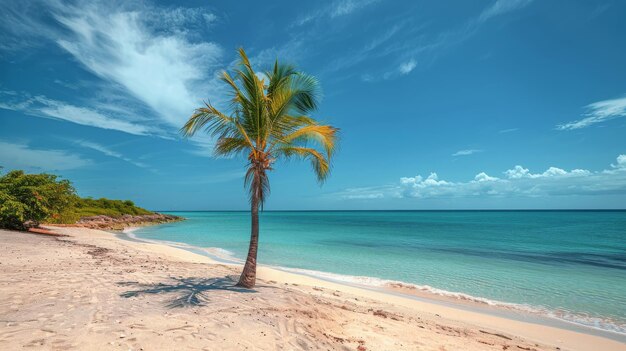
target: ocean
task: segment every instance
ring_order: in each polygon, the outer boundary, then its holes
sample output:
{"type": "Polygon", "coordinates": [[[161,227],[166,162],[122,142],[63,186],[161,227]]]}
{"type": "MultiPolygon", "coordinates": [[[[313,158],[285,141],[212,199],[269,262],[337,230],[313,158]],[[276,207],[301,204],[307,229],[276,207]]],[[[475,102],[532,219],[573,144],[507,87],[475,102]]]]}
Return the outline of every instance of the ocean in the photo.
{"type": "MultiPolygon", "coordinates": [[[[400,282],[424,292],[532,313],[605,331],[626,334],[626,211],[268,211],[261,214],[259,263],[339,282],[378,287],[400,282]]],[[[249,212],[167,212],[185,217],[187,221],[137,229],[132,235],[142,239],[181,243],[201,250],[211,256],[230,261],[242,261],[247,253],[250,225],[249,212]]]]}

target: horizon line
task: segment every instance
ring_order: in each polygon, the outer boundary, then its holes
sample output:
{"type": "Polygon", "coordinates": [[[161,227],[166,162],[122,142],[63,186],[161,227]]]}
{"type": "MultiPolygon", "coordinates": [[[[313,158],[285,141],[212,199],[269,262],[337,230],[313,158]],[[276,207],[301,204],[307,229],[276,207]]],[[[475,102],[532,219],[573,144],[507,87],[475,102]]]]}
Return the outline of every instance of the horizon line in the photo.
{"type": "MultiPolygon", "coordinates": [[[[605,209],[317,209],[289,210],[285,209],[263,210],[260,212],[516,212],[514,211],[523,212],[551,212],[594,212],[617,212],[626,211],[626,208],[614,209],[607,208],[605,209]]],[[[155,212],[250,212],[250,210],[238,210],[227,209],[223,210],[152,210],[155,212]]]]}

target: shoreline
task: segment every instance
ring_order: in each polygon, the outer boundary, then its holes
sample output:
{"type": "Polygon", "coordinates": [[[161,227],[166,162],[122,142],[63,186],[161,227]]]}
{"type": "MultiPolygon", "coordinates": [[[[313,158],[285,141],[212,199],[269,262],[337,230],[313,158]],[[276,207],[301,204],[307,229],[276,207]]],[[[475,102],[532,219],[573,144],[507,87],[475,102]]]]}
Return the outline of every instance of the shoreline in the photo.
{"type": "MultiPolygon", "coordinates": [[[[375,277],[355,276],[296,268],[259,264],[259,266],[287,273],[304,276],[323,281],[351,287],[374,291],[428,303],[506,318],[510,319],[553,327],[610,339],[626,344],[626,334],[615,330],[606,329],[550,315],[552,311],[546,308],[541,309],[534,306],[498,301],[457,292],[446,291],[428,286],[424,287],[411,283],[384,279],[375,277]],[[357,281],[363,279],[380,281],[380,285],[361,283],[357,281]]],[[[206,248],[198,247],[184,243],[140,238],[133,233],[142,227],[127,227],[119,235],[124,239],[169,246],[207,257],[219,264],[226,264],[239,266],[243,265],[243,261],[232,257],[227,257],[233,253],[220,248],[206,248]],[[219,255],[209,249],[226,251],[225,255],[219,255]]]]}
{"type": "MultiPolygon", "coordinates": [[[[306,269],[291,268],[258,264],[259,277],[262,277],[261,271],[274,277],[284,274],[305,278],[306,284],[315,284],[319,285],[332,284],[334,289],[359,294],[357,288],[365,296],[372,297],[367,292],[389,297],[407,300],[403,305],[407,306],[412,301],[429,305],[429,310],[435,310],[437,305],[447,309],[464,311],[472,314],[476,314],[533,325],[539,327],[553,328],[579,334],[611,340],[624,344],[626,349],[626,334],[615,331],[598,328],[555,317],[535,313],[514,308],[507,308],[506,304],[515,305],[517,304],[495,301],[498,305],[494,305],[478,300],[482,298],[451,292],[451,294],[460,294],[469,298],[456,298],[413,288],[411,283],[401,282],[393,282],[405,285],[397,288],[386,286],[375,286],[336,280],[313,274],[308,274],[306,269]],[[345,286],[345,290],[340,288],[345,286]]],[[[130,240],[158,245],[163,245],[186,251],[191,254],[207,257],[215,264],[226,264],[240,267],[243,263],[221,257],[213,254],[205,248],[197,247],[184,243],[138,238],[133,232],[141,227],[127,227],[120,234],[122,240],[130,240]]],[[[339,274],[324,272],[316,272],[331,275],[344,276],[339,274]]],[[[467,323],[472,320],[462,320],[467,323]]],[[[546,340],[537,340],[543,342],[546,340]]]]}
{"type": "Polygon", "coordinates": [[[169,245],[125,239],[120,234],[85,228],[51,227],[61,237],[28,234],[0,230],[0,243],[5,253],[0,260],[0,326],[0,350],[34,346],[38,349],[85,349],[102,350],[206,348],[224,350],[256,349],[263,350],[285,349],[290,350],[334,349],[351,350],[527,350],[531,351],[566,350],[625,350],[626,344],[603,337],[466,310],[429,301],[422,301],[397,294],[332,282],[262,266],[258,268],[257,286],[251,290],[234,288],[241,267],[220,263],[205,255],[169,245]]]}

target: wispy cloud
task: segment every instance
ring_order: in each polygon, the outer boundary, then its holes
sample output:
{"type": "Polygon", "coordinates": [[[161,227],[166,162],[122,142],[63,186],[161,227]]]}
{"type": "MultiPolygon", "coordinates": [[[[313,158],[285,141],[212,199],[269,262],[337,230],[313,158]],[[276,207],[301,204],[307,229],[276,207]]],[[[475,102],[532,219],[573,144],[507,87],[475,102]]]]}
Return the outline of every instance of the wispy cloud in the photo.
{"type": "Polygon", "coordinates": [[[307,34],[303,34],[292,38],[284,44],[266,48],[261,50],[250,58],[251,63],[256,67],[262,68],[267,67],[274,63],[276,59],[280,59],[283,62],[293,62],[300,61],[306,53],[306,41],[307,34]]]}
{"type": "MultiPolygon", "coordinates": [[[[3,102],[2,107],[22,111],[29,114],[71,121],[75,123],[140,135],[176,136],[178,129],[204,99],[211,98],[213,103],[220,103],[223,95],[217,84],[216,72],[223,67],[221,46],[199,35],[200,28],[210,26],[219,19],[216,15],[205,9],[153,5],[149,2],[119,2],[78,0],[74,2],[34,1],[29,7],[16,0],[6,3],[0,37],[4,42],[15,41],[55,43],[85,69],[99,79],[84,83],[98,94],[91,97],[83,95],[81,103],[55,100],[44,96],[26,97],[17,104],[3,102]],[[103,101],[103,97],[115,97],[115,103],[103,101]]],[[[73,82],[58,81],[69,87],[73,82]]],[[[0,44],[0,50],[6,49],[0,44]]]]}
{"type": "MultiPolygon", "coordinates": [[[[156,7],[146,4],[136,9],[137,11],[150,13],[150,18],[144,17],[143,19],[148,27],[162,32],[179,33],[187,35],[194,35],[198,30],[212,25],[219,20],[218,16],[204,8],[176,7],[156,7]]],[[[129,8],[128,11],[133,11],[133,8],[129,8]]]]}
{"type": "MultiPolygon", "coordinates": [[[[348,16],[379,1],[377,0],[368,0],[364,1],[336,1],[329,4],[324,4],[300,17],[291,25],[287,42],[278,42],[274,46],[261,49],[250,58],[255,66],[267,66],[279,58],[284,62],[301,62],[314,59],[320,51],[313,49],[330,42],[336,41],[342,36],[346,38],[351,37],[348,32],[336,32],[333,36],[323,35],[327,28],[326,21],[335,21],[343,26],[350,26],[351,22],[348,16]]],[[[362,49],[345,56],[336,55],[323,71],[332,72],[346,66],[350,66],[362,61],[368,57],[368,53],[375,49],[381,43],[378,41],[385,41],[398,30],[399,25],[393,25],[384,35],[375,38],[362,49]]]]}
{"type": "Polygon", "coordinates": [[[85,140],[79,140],[74,143],[86,148],[97,151],[107,156],[119,159],[134,165],[141,168],[148,168],[149,166],[143,163],[135,161],[125,156],[120,153],[115,151],[108,147],[97,143],[85,140]]]}
{"type": "Polygon", "coordinates": [[[78,89],[78,85],[77,84],[73,84],[59,79],[55,79],[54,82],[54,83],[69,89],[75,90],[78,89]]]}
{"type": "Polygon", "coordinates": [[[509,128],[507,129],[502,129],[497,132],[502,134],[514,132],[519,130],[519,128],[509,128]]]}
{"type": "Polygon", "coordinates": [[[350,14],[361,8],[365,7],[379,0],[342,0],[334,2],[332,5],[329,12],[331,18],[333,18],[350,14]]]}
{"type": "Polygon", "coordinates": [[[74,169],[83,167],[92,164],[91,160],[83,158],[81,156],[62,150],[38,149],[30,147],[27,143],[12,143],[0,141],[0,166],[10,169],[34,169],[46,171],[54,171],[74,169]]]}
{"type": "MultiPolygon", "coordinates": [[[[390,57],[394,63],[394,67],[400,67],[391,71],[387,68],[382,69],[378,72],[371,72],[361,75],[363,81],[373,82],[381,80],[396,78],[411,71],[417,67],[413,62],[419,61],[421,66],[426,66],[441,56],[444,52],[474,36],[486,23],[488,19],[504,15],[523,8],[530,4],[533,0],[497,0],[482,11],[479,15],[469,18],[458,26],[443,30],[437,33],[420,31],[422,25],[409,20],[407,28],[399,39],[389,43],[368,59],[378,59],[382,57],[390,57]]],[[[350,59],[345,62],[351,63],[350,59]]]]}
{"type": "Polygon", "coordinates": [[[414,59],[410,59],[409,61],[402,63],[399,67],[399,72],[404,75],[409,73],[414,70],[417,65],[417,61],[414,59]]]}
{"type": "MultiPolygon", "coordinates": [[[[0,51],[7,52],[13,52],[21,50],[28,49],[41,45],[41,40],[37,40],[42,36],[40,23],[44,21],[42,13],[39,9],[39,4],[34,1],[7,0],[0,2],[0,11],[2,20],[0,22],[0,51]]],[[[47,31],[42,32],[47,34],[47,31]]]]}
{"type": "Polygon", "coordinates": [[[619,155],[614,163],[607,169],[599,171],[593,171],[582,169],[565,170],[557,167],[550,167],[543,172],[534,173],[520,164],[504,172],[502,177],[491,176],[484,172],[479,172],[471,181],[457,182],[440,179],[437,173],[432,173],[426,177],[419,175],[412,177],[402,177],[398,183],[374,187],[347,189],[334,195],[344,199],[389,198],[448,198],[471,197],[533,197],[579,195],[622,194],[626,193],[626,155],[619,155]]]}
{"type": "Polygon", "coordinates": [[[326,71],[333,72],[354,66],[360,63],[370,59],[383,57],[388,55],[386,48],[395,37],[403,32],[403,28],[408,25],[406,21],[400,21],[390,26],[382,33],[375,36],[369,41],[359,50],[351,50],[350,55],[341,56],[335,57],[326,68],[326,71]]]}
{"type": "Polygon", "coordinates": [[[11,91],[0,91],[0,108],[18,111],[29,115],[62,120],[82,125],[117,131],[137,135],[151,135],[159,133],[156,129],[148,125],[136,123],[106,115],[97,110],[84,107],[80,107],[60,101],[50,99],[44,96],[36,96],[32,97],[25,93],[18,93],[11,91]]]}
{"type": "Polygon", "coordinates": [[[452,156],[466,156],[481,152],[484,150],[476,149],[466,149],[464,150],[460,150],[452,154],[452,156]]]}
{"type": "Polygon", "coordinates": [[[329,5],[308,13],[300,17],[296,20],[295,25],[300,26],[322,19],[327,18],[332,19],[351,14],[380,0],[338,0],[333,2],[329,5]]]}
{"type": "Polygon", "coordinates": [[[563,124],[557,125],[557,130],[571,130],[583,128],[617,118],[622,117],[626,117],[626,96],[618,99],[607,100],[596,102],[586,106],[587,113],[583,114],[584,118],[563,124]]]}
{"type": "Polygon", "coordinates": [[[481,23],[491,18],[511,12],[525,7],[530,4],[534,0],[496,0],[492,5],[484,10],[481,14],[478,19],[481,23]]]}
{"type": "Polygon", "coordinates": [[[386,189],[378,187],[369,188],[365,187],[360,188],[351,188],[347,189],[341,193],[341,198],[349,200],[363,200],[380,199],[385,197],[385,191],[386,189]]]}
{"type": "Polygon", "coordinates": [[[69,53],[88,70],[104,80],[117,84],[153,110],[162,120],[179,128],[205,96],[198,96],[196,92],[201,91],[205,93],[216,92],[211,84],[214,78],[211,72],[216,72],[223,51],[217,44],[209,42],[191,42],[183,32],[169,30],[167,24],[188,24],[188,11],[154,11],[150,8],[138,8],[130,10],[108,6],[103,3],[94,3],[81,2],[79,6],[57,5],[52,9],[56,19],[67,30],[55,40],[59,46],[69,53]]]}

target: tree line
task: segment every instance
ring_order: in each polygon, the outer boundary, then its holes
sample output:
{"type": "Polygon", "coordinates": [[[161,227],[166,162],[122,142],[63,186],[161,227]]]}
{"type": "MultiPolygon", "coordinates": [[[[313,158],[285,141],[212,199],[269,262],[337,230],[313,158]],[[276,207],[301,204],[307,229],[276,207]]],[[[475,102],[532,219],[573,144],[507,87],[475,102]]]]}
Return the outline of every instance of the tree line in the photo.
{"type": "Polygon", "coordinates": [[[69,180],[61,179],[56,175],[44,173],[36,174],[29,174],[21,170],[14,170],[0,176],[0,228],[23,230],[37,226],[41,223],[48,223],[65,224],[74,223],[82,217],[101,215],[116,217],[126,214],[137,215],[151,214],[152,212],[136,206],[131,200],[114,200],[103,198],[97,199],[80,197],[69,180]]]}

